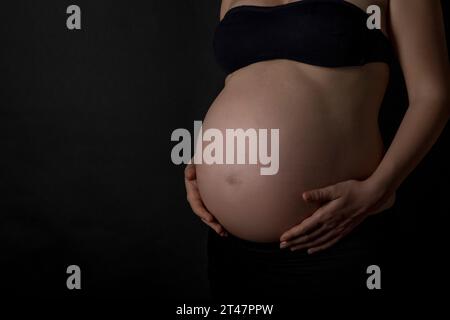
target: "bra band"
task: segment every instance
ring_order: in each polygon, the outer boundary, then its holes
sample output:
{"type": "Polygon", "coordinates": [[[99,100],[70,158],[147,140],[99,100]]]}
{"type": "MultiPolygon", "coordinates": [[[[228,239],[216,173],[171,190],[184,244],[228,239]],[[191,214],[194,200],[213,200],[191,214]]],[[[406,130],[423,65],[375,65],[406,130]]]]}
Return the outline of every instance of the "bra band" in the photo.
{"type": "Polygon", "coordinates": [[[252,5],[244,5],[231,8],[216,27],[213,42],[213,48],[217,61],[227,74],[254,63],[274,59],[287,59],[318,66],[329,67],[361,66],[371,62],[383,62],[391,65],[393,52],[390,42],[381,30],[377,29],[371,30],[367,27],[368,14],[355,5],[343,0],[301,0],[281,5],[268,7],[252,5]]]}

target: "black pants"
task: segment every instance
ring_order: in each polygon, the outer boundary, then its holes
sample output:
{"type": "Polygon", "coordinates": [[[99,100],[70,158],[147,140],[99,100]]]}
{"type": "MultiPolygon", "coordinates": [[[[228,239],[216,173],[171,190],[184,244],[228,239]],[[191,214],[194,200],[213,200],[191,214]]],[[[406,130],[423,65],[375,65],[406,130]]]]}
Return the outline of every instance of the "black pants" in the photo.
{"type": "Polygon", "coordinates": [[[367,267],[371,265],[378,265],[382,270],[384,263],[383,253],[388,239],[388,225],[393,215],[394,207],[379,214],[367,218],[349,234],[329,249],[310,255],[305,251],[293,251],[279,249],[279,242],[273,243],[256,243],[240,239],[231,235],[227,237],[220,237],[213,231],[209,230],[207,247],[208,259],[208,273],[211,295],[213,299],[234,299],[273,298],[283,300],[300,298],[358,296],[380,294],[380,290],[369,290],[366,283],[368,278],[367,267]]]}

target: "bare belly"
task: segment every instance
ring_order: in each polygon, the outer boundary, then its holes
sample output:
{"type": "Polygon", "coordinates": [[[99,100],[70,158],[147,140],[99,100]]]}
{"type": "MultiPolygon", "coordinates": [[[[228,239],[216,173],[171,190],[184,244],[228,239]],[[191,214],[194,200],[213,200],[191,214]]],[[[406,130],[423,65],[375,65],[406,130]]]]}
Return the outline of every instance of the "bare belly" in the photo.
{"type": "MultiPolygon", "coordinates": [[[[225,86],[210,108],[203,122],[203,133],[210,128],[219,129],[225,137],[225,129],[279,129],[279,171],[273,175],[261,175],[262,164],[196,164],[198,187],[205,206],[231,234],[247,240],[262,242],[277,241],[282,233],[311,215],[319,205],[307,204],[301,199],[302,192],[350,179],[365,179],[375,170],[383,155],[384,148],[378,127],[378,112],[386,87],[388,76],[388,69],[386,65],[375,63],[360,67],[331,69],[311,66],[287,60],[274,60],[251,65],[235,72],[226,79],[225,86]]],[[[203,148],[210,143],[203,142],[203,148]]]]}

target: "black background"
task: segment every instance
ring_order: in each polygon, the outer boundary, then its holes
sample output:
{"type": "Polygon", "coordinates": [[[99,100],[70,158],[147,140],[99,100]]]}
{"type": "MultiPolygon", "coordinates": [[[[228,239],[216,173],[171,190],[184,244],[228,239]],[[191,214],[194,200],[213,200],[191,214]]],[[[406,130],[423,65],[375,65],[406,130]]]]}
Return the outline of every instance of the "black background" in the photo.
{"type": "MultiPolygon", "coordinates": [[[[0,13],[0,236],[0,291],[10,296],[65,297],[77,296],[96,297],[155,297],[180,300],[200,300],[207,298],[205,238],[207,229],[191,212],[186,201],[183,179],[183,166],[174,166],[170,158],[172,130],[185,127],[193,132],[193,120],[201,120],[223,84],[223,74],[214,61],[211,41],[219,10],[219,1],[204,0],[194,1],[109,1],[19,0],[2,3],[0,13]],[[72,264],[80,265],[82,272],[82,291],[69,291],[66,287],[66,267],[72,264]],[[70,31],[66,28],[66,8],[72,4],[80,5],[82,12],[82,30],[70,31]]],[[[386,276],[399,293],[413,295],[432,294],[434,289],[445,286],[447,225],[450,208],[448,197],[450,177],[448,147],[450,139],[448,127],[430,153],[398,191],[398,212],[392,219],[390,261],[386,276]]],[[[381,129],[387,144],[391,140],[407,107],[406,94],[398,67],[393,73],[390,86],[380,116],[381,129]]]]}

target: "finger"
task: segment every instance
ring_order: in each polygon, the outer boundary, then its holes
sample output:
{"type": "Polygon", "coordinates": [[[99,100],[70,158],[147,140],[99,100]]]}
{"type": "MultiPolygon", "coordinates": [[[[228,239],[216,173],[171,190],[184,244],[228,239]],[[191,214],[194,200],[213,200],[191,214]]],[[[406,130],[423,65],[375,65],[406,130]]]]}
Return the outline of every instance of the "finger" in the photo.
{"type": "Polygon", "coordinates": [[[227,234],[225,230],[219,223],[215,222],[210,222],[203,219],[202,220],[203,222],[211,228],[217,233],[222,236],[226,236],[227,234]]]}
{"type": "Polygon", "coordinates": [[[194,164],[188,164],[185,168],[184,175],[185,173],[185,178],[188,180],[194,180],[196,177],[196,169],[194,164]]]}
{"type": "Polygon", "coordinates": [[[300,224],[293,227],[287,231],[280,237],[280,241],[283,242],[287,242],[291,241],[296,238],[307,234],[313,232],[313,231],[322,227],[320,217],[316,216],[313,213],[313,215],[307,218],[300,223],[300,224]]]}
{"type": "Polygon", "coordinates": [[[211,213],[207,210],[202,201],[199,197],[191,196],[193,195],[188,195],[188,201],[194,213],[201,218],[209,222],[214,222],[215,219],[211,213]]]}
{"type": "Polygon", "coordinates": [[[193,180],[191,180],[185,179],[185,186],[187,193],[190,193],[199,195],[198,187],[195,179],[193,180]]]}
{"type": "Polygon", "coordinates": [[[312,241],[324,234],[328,229],[325,225],[323,225],[311,233],[292,239],[294,240],[289,241],[285,241],[281,242],[280,247],[282,248],[286,248],[290,247],[294,245],[299,245],[308,242],[312,241]]]}
{"type": "Polygon", "coordinates": [[[194,164],[190,163],[186,167],[184,172],[185,174],[185,185],[187,193],[187,199],[194,213],[201,218],[203,222],[213,229],[216,232],[222,236],[226,236],[227,234],[223,227],[218,223],[214,217],[206,208],[201,198],[195,181],[196,177],[196,169],[194,164]]]}
{"type": "Polygon", "coordinates": [[[280,238],[281,242],[285,241],[289,241],[295,238],[308,234],[321,227],[324,222],[325,217],[330,213],[332,213],[338,209],[339,203],[336,201],[332,201],[316,210],[312,215],[304,220],[298,225],[295,226],[289,230],[284,233],[280,238]]]}
{"type": "Polygon", "coordinates": [[[308,202],[324,202],[331,201],[336,199],[340,196],[336,185],[332,185],[327,187],[306,191],[302,194],[304,200],[308,202]]]}
{"type": "Polygon", "coordinates": [[[344,237],[354,229],[363,219],[359,219],[359,221],[357,221],[351,225],[348,226],[333,239],[319,245],[314,246],[309,249],[308,250],[308,254],[312,254],[326,249],[332,246],[344,237]]]}
{"type": "Polygon", "coordinates": [[[319,246],[325,243],[327,243],[331,241],[341,234],[335,229],[334,229],[327,233],[326,233],[319,237],[309,242],[298,245],[296,245],[292,247],[291,248],[292,251],[301,250],[306,248],[310,248],[319,246]]]}
{"type": "Polygon", "coordinates": [[[225,229],[220,225],[212,214],[207,210],[203,204],[203,203],[199,197],[198,199],[194,199],[191,205],[191,207],[194,213],[201,218],[202,221],[210,227],[216,232],[221,235],[224,236],[226,235],[225,229]]]}
{"type": "Polygon", "coordinates": [[[326,249],[332,246],[338,242],[342,237],[342,235],[338,236],[325,243],[312,248],[308,249],[308,254],[313,254],[326,249]]]}
{"type": "Polygon", "coordinates": [[[195,184],[195,181],[191,181],[185,180],[185,185],[187,193],[187,199],[194,213],[201,218],[211,222],[215,220],[213,216],[206,208],[202,200],[201,199],[198,189],[195,184]]]}

